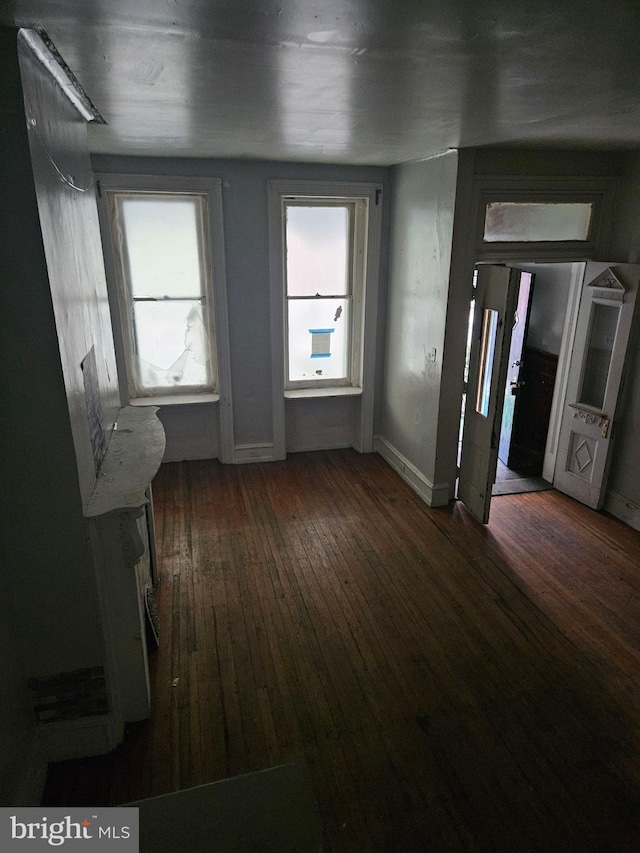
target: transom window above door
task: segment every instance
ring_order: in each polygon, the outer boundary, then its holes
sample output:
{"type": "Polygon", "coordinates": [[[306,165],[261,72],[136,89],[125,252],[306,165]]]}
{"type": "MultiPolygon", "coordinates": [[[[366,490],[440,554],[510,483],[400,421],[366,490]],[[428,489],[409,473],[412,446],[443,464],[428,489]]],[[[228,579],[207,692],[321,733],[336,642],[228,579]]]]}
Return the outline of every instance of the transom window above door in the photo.
{"type": "Polygon", "coordinates": [[[607,253],[616,184],[616,178],[607,177],[479,176],[474,180],[475,260],[512,260],[521,258],[530,261],[581,260],[607,253]]]}

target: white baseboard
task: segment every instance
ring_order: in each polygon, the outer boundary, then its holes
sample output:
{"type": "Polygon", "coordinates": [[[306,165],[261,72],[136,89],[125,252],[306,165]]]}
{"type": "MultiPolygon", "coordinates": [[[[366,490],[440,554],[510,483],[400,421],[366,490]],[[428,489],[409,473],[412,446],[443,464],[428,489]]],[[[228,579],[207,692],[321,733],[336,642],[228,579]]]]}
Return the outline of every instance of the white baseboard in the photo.
{"type": "Polygon", "coordinates": [[[258,444],[236,445],[234,449],[233,462],[237,464],[241,464],[253,462],[264,462],[275,461],[279,459],[275,452],[274,444],[270,443],[258,444]]]}
{"type": "Polygon", "coordinates": [[[306,441],[302,440],[293,445],[287,447],[287,453],[308,452],[327,450],[337,450],[349,448],[354,446],[347,441],[341,440],[318,443],[317,441],[310,440],[306,441]]]}
{"type": "Polygon", "coordinates": [[[430,507],[436,507],[443,506],[449,503],[449,488],[448,483],[433,484],[407,459],[394,446],[381,436],[374,436],[373,450],[381,455],[396,472],[403,478],[424,501],[430,507]]]}
{"type": "Polygon", "coordinates": [[[635,530],[640,531],[640,507],[617,493],[608,489],[606,493],[603,508],[613,516],[624,522],[635,530]]]}
{"type": "Polygon", "coordinates": [[[25,758],[17,788],[13,797],[13,806],[18,807],[40,806],[45,785],[48,762],[40,739],[35,735],[29,753],[25,758]]]}
{"type": "Polygon", "coordinates": [[[40,739],[49,762],[53,762],[82,757],[105,754],[115,748],[122,739],[124,731],[124,724],[116,720],[112,714],[106,714],[40,724],[39,729],[40,739]]]}

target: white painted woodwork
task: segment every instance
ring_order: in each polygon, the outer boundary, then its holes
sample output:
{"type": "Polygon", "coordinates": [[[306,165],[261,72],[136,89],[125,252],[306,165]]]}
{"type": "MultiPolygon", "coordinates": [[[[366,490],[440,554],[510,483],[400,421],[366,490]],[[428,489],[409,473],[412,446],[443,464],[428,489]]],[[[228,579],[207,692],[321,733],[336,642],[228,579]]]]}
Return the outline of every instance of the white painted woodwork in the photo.
{"type": "Polygon", "coordinates": [[[569,369],[558,447],[554,483],[557,488],[597,510],[602,506],[605,494],[620,386],[622,380],[640,276],[640,266],[619,264],[612,265],[589,263],[586,267],[575,337],[569,369]],[[590,402],[582,390],[587,378],[586,360],[594,324],[593,313],[597,305],[618,313],[614,339],[609,341],[612,348],[601,400],[590,402]]]}
{"type": "Polygon", "coordinates": [[[3,42],[5,67],[2,101],[6,104],[5,143],[12,169],[4,170],[3,196],[5,212],[2,302],[3,341],[2,386],[6,399],[3,411],[2,509],[4,581],[3,594],[11,597],[24,677],[42,677],[102,664],[96,590],[81,511],[93,488],[95,477],[80,363],[93,345],[97,356],[98,382],[107,429],[115,416],[114,396],[117,392],[109,318],[99,265],[101,252],[93,197],[73,189],[59,176],[45,151],[55,152],[59,162],[80,181],[91,180],[84,123],[40,63],[21,45],[17,50],[14,32],[3,42]],[[27,118],[37,120],[28,132],[27,118]]]}
{"type": "MultiPolygon", "coordinates": [[[[98,518],[118,518],[115,503],[131,514],[141,494],[134,489],[101,503],[110,486],[101,490],[118,466],[106,459],[102,483],[96,482],[81,364],[88,352],[95,352],[97,367],[96,398],[100,401],[106,434],[110,434],[119,406],[115,361],[85,124],[45,69],[13,33],[2,33],[4,142],[14,168],[3,171],[2,198],[16,230],[6,224],[2,231],[3,272],[2,313],[6,328],[7,361],[1,383],[7,399],[5,422],[8,454],[3,451],[2,563],[10,569],[2,577],[2,598],[9,610],[6,630],[13,638],[20,679],[8,687],[4,682],[15,673],[0,672],[5,699],[2,710],[15,736],[0,758],[0,774],[15,793],[36,799],[39,773],[37,743],[50,761],[111,750],[122,733],[123,720],[114,697],[110,713],[44,723],[34,726],[33,696],[17,689],[31,678],[54,681],[80,669],[107,670],[108,690],[115,684],[106,645],[105,584],[110,588],[114,549],[119,546],[120,561],[139,559],[140,533],[129,535],[124,545],[120,531],[97,553],[87,527],[99,526],[98,518]],[[22,779],[8,779],[17,759],[24,763],[22,779]],[[82,511],[92,500],[96,514],[88,522],[82,511]],[[22,711],[28,713],[29,723],[24,728],[22,711]]],[[[141,447],[119,467],[139,472],[141,447]]],[[[120,436],[124,438],[130,425],[124,417],[120,436]]],[[[124,520],[121,527],[131,530],[131,522],[124,520]]]]}
{"type": "Polygon", "coordinates": [[[118,366],[118,374],[123,400],[129,401],[128,381],[125,350],[130,344],[125,303],[122,294],[124,285],[121,272],[115,262],[107,195],[108,191],[119,191],[194,192],[206,196],[206,252],[212,292],[209,296],[213,306],[210,333],[215,348],[214,360],[217,364],[217,394],[172,396],[130,401],[134,405],[142,405],[146,402],[163,406],[168,422],[182,421],[182,434],[173,444],[171,432],[166,461],[217,456],[223,461],[232,461],[234,428],[231,378],[223,208],[221,179],[209,176],[155,175],[122,172],[108,172],[96,174],[99,187],[98,206],[118,366]],[[186,419],[166,410],[193,404],[208,404],[216,401],[216,406],[207,406],[196,418],[205,419],[195,441],[185,442],[185,438],[193,438],[193,427],[186,419]]]}
{"type": "Polygon", "coordinates": [[[144,590],[152,584],[150,561],[151,548],[145,511],[149,486],[161,463],[165,449],[164,432],[154,407],[139,408],[125,407],[120,411],[94,491],[85,511],[99,589],[105,653],[105,666],[112,713],[116,724],[144,719],[150,715],[150,694],[145,625],[144,590]]]}
{"type": "Polygon", "coordinates": [[[147,502],[146,490],[156,473],[163,456],[165,445],[165,438],[162,426],[156,415],[158,408],[150,406],[140,408],[124,407],[120,410],[109,442],[107,452],[97,477],[95,487],[85,509],[85,517],[97,517],[113,511],[139,508],[147,502]]]}
{"type": "MultiPolygon", "coordinates": [[[[270,304],[271,310],[271,332],[273,439],[275,459],[283,459],[288,450],[309,449],[307,441],[298,442],[291,438],[292,432],[287,425],[287,412],[314,413],[319,416],[318,425],[323,424],[322,411],[313,400],[300,397],[294,402],[293,398],[285,405],[285,374],[285,350],[284,243],[282,197],[287,196],[302,196],[322,198],[367,199],[367,231],[363,242],[365,255],[361,262],[364,267],[364,303],[360,319],[362,327],[353,333],[363,335],[360,350],[361,366],[357,386],[361,390],[351,439],[346,441],[346,446],[353,446],[361,452],[371,452],[373,441],[373,425],[377,332],[382,224],[383,189],[381,185],[350,182],[284,180],[269,180],[268,185],[270,304]]],[[[335,444],[335,436],[327,434],[324,441],[318,431],[319,442],[315,447],[345,446],[344,439],[335,444]]],[[[347,419],[355,409],[346,398],[341,405],[347,419]]],[[[336,404],[327,400],[327,412],[335,412],[336,404]]]]}
{"type": "Polygon", "coordinates": [[[20,44],[23,69],[29,69],[26,99],[30,147],[33,165],[39,214],[66,393],[83,504],[94,486],[95,470],[88,425],[83,376],[81,364],[90,349],[94,346],[105,432],[110,431],[120,404],[117,382],[115,354],[100,241],[99,225],[94,194],[92,170],[87,148],[86,125],[46,71],[42,71],[27,45],[20,44]],[[58,170],[74,185],[70,185],[59,175],[58,170]]]}
{"type": "Polygon", "coordinates": [[[556,464],[563,408],[566,394],[570,363],[575,334],[585,269],[585,263],[573,263],[571,267],[571,274],[568,293],[555,382],[544,456],[542,475],[548,482],[553,483],[556,464]]]}
{"type": "MultiPolygon", "coordinates": [[[[386,169],[263,163],[246,161],[160,160],[108,157],[96,157],[93,162],[97,172],[104,174],[135,173],[163,179],[204,177],[221,180],[224,214],[225,268],[227,284],[229,359],[230,382],[233,386],[233,395],[230,399],[233,434],[229,439],[236,461],[274,458],[273,442],[272,377],[278,352],[272,351],[269,270],[267,184],[270,179],[379,184],[387,194],[390,176],[386,169]]],[[[159,415],[166,432],[165,461],[205,458],[225,458],[223,447],[228,439],[222,435],[220,403],[204,403],[161,405],[159,415]]],[[[336,402],[328,399],[326,411],[318,407],[316,400],[296,399],[296,411],[306,423],[314,412],[319,446],[330,446],[334,439],[333,426],[336,416],[336,402]],[[329,426],[324,437],[321,428],[325,420],[329,426]]],[[[385,292],[388,233],[385,221],[381,237],[380,291],[385,292]]],[[[341,422],[347,424],[352,410],[351,402],[346,398],[337,406],[342,407],[341,422]]],[[[356,446],[358,435],[354,431],[349,440],[349,446],[356,446]]],[[[226,324],[219,318],[218,330],[226,324]]],[[[378,305],[370,305],[372,316],[378,305]]],[[[222,357],[220,353],[221,378],[222,383],[222,357]]],[[[297,450],[295,443],[289,450],[297,450]]]]}
{"type": "Polygon", "coordinates": [[[477,175],[474,181],[473,206],[475,225],[475,244],[474,253],[476,260],[495,261],[521,259],[525,261],[542,260],[570,260],[601,256],[606,253],[612,224],[617,178],[607,176],[591,177],[583,176],[577,171],[569,176],[561,175],[477,175]],[[591,204],[592,210],[587,238],[583,240],[563,240],[486,242],[484,237],[486,206],[493,202],[519,203],[532,202],[551,205],[562,203],[572,203],[591,204]]]}
{"type": "Polygon", "coordinates": [[[483,523],[488,523],[491,498],[491,487],[495,481],[504,395],[514,311],[518,293],[519,271],[511,268],[488,265],[480,265],[478,269],[473,330],[472,335],[458,489],[458,495],[476,519],[483,523]],[[476,401],[481,381],[480,368],[482,352],[483,325],[485,310],[498,312],[487,411],[483,414],[477,410],[476,401]]]}

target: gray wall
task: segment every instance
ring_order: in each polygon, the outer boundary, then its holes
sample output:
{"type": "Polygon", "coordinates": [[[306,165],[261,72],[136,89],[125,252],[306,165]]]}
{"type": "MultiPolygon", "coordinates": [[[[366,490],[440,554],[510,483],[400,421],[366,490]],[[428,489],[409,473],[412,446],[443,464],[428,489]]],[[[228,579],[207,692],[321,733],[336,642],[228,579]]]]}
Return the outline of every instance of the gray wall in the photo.
{"type": "Polygon", "coordinates": [[[91,492],[95,480],[78,362],[94,344],[108,427],[118,402],[104,282],[100,277],[100,245],[93,195],[79,193],[63,183],[55,168],[81,182],[90,177],[84,124],[31,55],[18,55],[15,30],[0,30],[0,101],[2,112],[2,151],[4,168],[0,172],[0,237],[2,344],[0,379],[4,393],[0,466],[1,565],[0,698],[0,786],[4,803],[37,795],[38,751],[26,679],[102,664],[102,655],[96,591],[82,513],[84,500],[91,492]],[[26,117],[36,122],[29,141],[26,117]]]}
{"type": "Polygon", "coordinates": [[[91,166],[88,153],[86,123],[26,47],[21,52],[26,110],[32,125],[29,135],[38,206],[72,433],[76,454],[82,501],[85,505],[95,485],[95,472],[89,431],[81,362],[94,346],[100,395],[102,400],[105,430],[110,433],[120,402],[117,381],[115,357],[91,166]],[[72,176],[73,183],[83,191],[68,186],[57,173],[56,166],[63,174],[72,176]]]}
{"type": "Polygon", "coordinates": [[[426,161],[397,166],[392,169],[393,183],[390,265],[387,310],[385,378],[379,433],[392,449],[417,469],[427,481],[427,487],[437,485],[436,446],[440,408],[442,365],[448,302],[458,159],[456,151],[426,161]],[[435,360],[430,360],[435,349],[435,360]]]}
{"type": "MultiPolygon", "coordinates": [[[[95,580],[84,526],[83,505],[93,489],[95,479],[80,364],[92,344],[95,348],[108,426],[115,412],[115,361],[109,325],[105,327],[106,286],[97,263],[101,253],[95,201],[91,193],[81,193],[64,184],[50,160],[81,183],[89,178],[85,124],[44,69],[26,49],[19,51],[26,113],[36,124],[38,135],[30,133],[32,168],[41,232],[39,245],[45,249],[46,271],[25,269],[22,282],[15,282],[16,311],[20,311],[24,321],[24,306],[31,304],[20,287],[26,277],[44,302],[42,312],[31,314],[33,324],[31,337],[39,363],[46,359],[56,374],[55,398],[44,403],[40,398],[43,388],[28,375],[21,376],[21,393],[31,406],[29,426],[33,445],[40,443],[45,456],[28,496],[41,508],[28,513],[29,554],[20,584],[20,601],[15,604],[27,628],[24,648],[30,674],[46,675],[101,663],[102,657],[95,580]],[[43,420],[56,414],[57,423],[46,430],[43,420]],[[50,338],[50,354],[41,348],[41,337],[50,338]]],[[[23,325],[21,347],[26,348],[23,325]]]]}
{"type": "MultiPolygon", "coordinates": [[[[640,427],[640,305],[637,301],[629,350],[625,384],[619,407],[615,438],[614,452],[608,487],[632,504],[635,510],[635,526],[640,525],[640,445],[638,438],[640,427]]],[[[615,221],[611,254],[614,261],[640,264],[640,153],[627,155],[617,207],[617,217],[615,221]]]]}
{"type": "Polygon", "coordinates": [[[31,700],[24,675],[24,665],[17,640],[17,621],[9,600],[4,593],[0,598],[0,741],[2,745],[0,761],[0,806],[11,805],[37,805],[44,782],[46,763],[40,752],[38,740],[35,735],[31,700]]]}
{"type": "MultiPolygon", "coordinates": [[[[221,160],[130,158],[94,156],[92,161],[95,172],[214,177],[223,180],[223,207],[235,445],[241,447],[267,445],[273,442],[270,294],[267,183],[271,179],[379,182],[388,186],[389,170],[379,168],[221,160]]],[[[350,445],[354,439],[354,400],[347,398],[333,398],[324,400],[286,400],[286,435],[288,451],[350,445]]],[[[200,407],[163,407],[159,413],[167,432],[167,459],[209,457],[217,434],[215,404],[204,404],[200,407]],[[190,437],[188,443],[178,444],[181,435],[190,437]]],[[[383,242],[382,271],[386,264],[386,236],[383,242]]],[[[384,294],[384,275],[380,288],[384,294]]]]}
{"type": "MultiPolygon", "coordinates": [[[[3,162],[12,166],[0,168],[0,266],[3,282],[0,292],[0,315],[2,322],[0,361],[0,380],[3,390],[2,427],[0,434],[0,514],[2,521],[0,540],[0,686],[0,805],[13,804],[21,783],[21,765],[26,762],[36,738],[33,716],[28,705],[24,666],[18,652],[21,636],[18,619],[13,612],[14,574],[28,570],[28,560],[32,555],[29,543],[25,541],[28,522],[33,508],[42,509],[37,488],[38,469],[45,464],[49,449],[27,455],[33,433],[30,418],[35,407],[31,398],[23,392],[23,381],[42,386],[41,400],[46,405],[62,387],[60,370],[55,369],[56,341],[54,335],[43,333],[40,342],[45,358],[41,360],[34,347],[28,347],[24,332],[25,304],[32,311],[52,311],[47,292],[41,293],[36,283],[46,274],[30,166],[17,54],[15,32],[0,28],[0,93],[3,162]],[[10,321],[22,317],[20,324],[10,321]]],[[[59,426],[58,418],[47,411],[34,423],[45,429],[59,426]]]]}

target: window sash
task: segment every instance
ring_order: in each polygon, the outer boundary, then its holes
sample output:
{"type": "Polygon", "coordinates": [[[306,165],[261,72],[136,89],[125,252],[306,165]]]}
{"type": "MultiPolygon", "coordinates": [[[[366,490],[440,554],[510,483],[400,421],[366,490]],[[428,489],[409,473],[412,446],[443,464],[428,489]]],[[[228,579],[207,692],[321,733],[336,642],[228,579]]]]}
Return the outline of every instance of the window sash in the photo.
{"type": "Polygon", "coordinates": [[[368,206],[366,199],[330,197],[282,196],[282,231],[284,295],[284,386],[286,390],[306,388],[349,387],[361,382],[363,304],[368,206]],[[322,293],[318,295],[289,295],[287,268],[287,208],[292,206],[307,207],[343,207],[349,210],[347,249],[348,256],[347,263],[346,293],[322,293]],[[349,308],[346,361],[346,375],[339,377],[310,377],[302,379],[291,379],[289,304],[298,301],[312,302],[316,300],[346,300],[349,308]]]}
{"type": "MultiPolygon", "coordinates": [[[[215,340],[215,330],[212,300],[207,297],[212,291],[210,246],[207,236],[209,230],[207,194],[196,192],[143,190],[107,190],[107,199],[115,258],[115,265],[121,311],[123,339],[130,398],[190,395],[196,393],[215,393],[217,389],[217,364],[215,340]],[[180,199],[197,200],[195,225],[199,272],[199,291],[192,295],[134,296],[128,255],[125,229],[120,202],[132,198],[151,198],[158,201],[180,199]],[[141,363],[139,339],[139,332],[136,325],[136,305],[145,303],[168,304],[173,303],[191,303],[200,307],[204,326],[197,348],[187,340],[189,325],[185,326],[184,362],[188,360],[190,353],[196,361],[195,350],[206,360],[205,381],[173,384],[165,382],[154,383],[151,378],[157,374],[141,363]]],[[[176,362],[159,366],[168,377],[176,362]]]]}
{"type": "MultiPolygon", "coordinates": [[[[350,295],[342,296],[300,297],[287,297],[287,308],[285,315],[285,328],[287,357],[286,361],[287,383],[289,388],[315,386],[319,387],[352,385],[353,365],[353,349],[352,338],[353,316],[353,301],[350,295]],[[310,306],[313,302],[337,303],[341,314],[345,315],[346,322],[344,331],[335,325],[339,320],[334,319],[332,324],[326,326],[319,320],[307,325],[310,336],[306,341],[309,362],[313,361],[313,365],[307,365],[308,369],[318,372],[319,376],[310,376],[299,379],[293,379],[291,375],[297,372],[294,367],[294,356],[290,349],[291,336],[290,331],[291,307],[295,304],[310,306]],[[325,360],[316,362],[320,357],[314,350],[317,341],[316,334],[330,335],[327,339],[328,349],[332,356],[340,357],[340,361],[344,366],[343,375],[336,375],[336,371],[331,370],[336,364],[335,359],[329,366],[329,376],[324,375],[325,360]],[[334,334],[339,342],[346,336],[345,345],[336,351],[334,334]]],[[[328,316],[334,313],[332,308],[328,316]]]]}
{"type": "MultiPolygon", "coordinates": [[[[342,296],[353,293],[353,279],[354,271],[353,267],[355,216],[355,202],[350,202],[340,199],[308,199],[296,198],[294,199],[285,199],[283,205],[284,270],[285,282],[285,291],[287,298],[305,298],[306,295],[289,293],[288,256],[288,218],[287,213],[289,208],[319,208],[342,209],[346,210],[348,215],[346,241],[345,278],[345,288],[344,293],[334,294],[342,296]]],[[[333,294],[318,293],[308,295],[309,299],[315,296],[328,297],[333,294]]]]}

